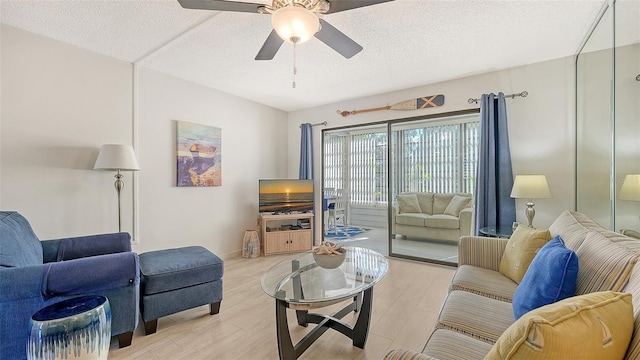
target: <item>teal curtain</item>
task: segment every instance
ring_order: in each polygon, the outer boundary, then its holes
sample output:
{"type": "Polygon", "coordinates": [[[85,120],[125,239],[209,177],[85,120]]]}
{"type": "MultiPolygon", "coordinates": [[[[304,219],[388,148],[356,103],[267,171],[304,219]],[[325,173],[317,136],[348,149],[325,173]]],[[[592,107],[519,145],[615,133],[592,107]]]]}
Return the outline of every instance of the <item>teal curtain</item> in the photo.
{"type": "Polygon", "coordinates": [[[475,212],[475,234],[480,235],[479,229],[485,227],[511,226],[516,219],[515,204],[515,199],[511,198],[510,194],[513,184],[513,177],[508,134],[506,103],[502,92],[496,96],[494,93],[481,95],[481,111],[478,166],[477,171],[475,212]]]}
{"type": "Polygon", "coordinates": [[[312,125],[309,123],[305,123],[300,126],[301,130],[300,160],[299,171],[299,179],[313,179],[313,152],[312,129],[312,125]]]}

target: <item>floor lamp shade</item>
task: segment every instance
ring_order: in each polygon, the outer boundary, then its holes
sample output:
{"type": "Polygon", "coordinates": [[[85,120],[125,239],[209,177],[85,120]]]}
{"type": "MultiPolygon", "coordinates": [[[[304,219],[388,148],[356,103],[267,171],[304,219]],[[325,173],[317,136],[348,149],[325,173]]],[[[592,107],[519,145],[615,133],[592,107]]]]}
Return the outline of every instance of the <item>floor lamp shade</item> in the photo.
{"type": "Polygon", "coordinates": [[[101,147],[93,169],[100,170],[115,170],[118,172],[115,176],[116,180],[114,184],[117,194],[118,216],[118,232],[122,231],[121,222],[121,192],[124,187],[123,176],[119,171],[139,171],[139,166],[133,149],[130,145],[112,144],[106,144],[101,147]]]}
{"type": "Polygon", "coordinates": [[[551,196],[547,181],[545,175],[517,175],[515,179],[511,194],[511,198],[521,198],[530,199],[527,203],[527,208],[525,211],[528,221],[528,226],[533,227],[532,223],[535,215],[534,203],[530,200],[536,198],[550,198],[551,196]]]}
{"type": "Polygon", "coordinates": [[[112,144],[104,144],[101,148],[93,169],[135,171],[139,170],[139,167],[134,150],[130,145],[112,144]]]}

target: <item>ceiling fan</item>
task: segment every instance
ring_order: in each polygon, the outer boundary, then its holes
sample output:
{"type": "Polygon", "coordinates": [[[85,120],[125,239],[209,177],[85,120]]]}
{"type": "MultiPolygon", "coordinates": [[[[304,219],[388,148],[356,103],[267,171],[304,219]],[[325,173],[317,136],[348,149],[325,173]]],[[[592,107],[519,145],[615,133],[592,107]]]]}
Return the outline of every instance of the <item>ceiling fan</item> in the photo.
{"type": "Polygon", "coordinates": [[[272,60],[284,41],[296,44],[302,43],[314,36],[346,58],[350,58],[363,49],[359,44],[318,16],[387,2],[392,0],[272,0],[272,5],[224,0],[177,0],[183,8],[194,9],[272,14],[272,24],[274,28],[257,54],[254,60],[272,60]]]}

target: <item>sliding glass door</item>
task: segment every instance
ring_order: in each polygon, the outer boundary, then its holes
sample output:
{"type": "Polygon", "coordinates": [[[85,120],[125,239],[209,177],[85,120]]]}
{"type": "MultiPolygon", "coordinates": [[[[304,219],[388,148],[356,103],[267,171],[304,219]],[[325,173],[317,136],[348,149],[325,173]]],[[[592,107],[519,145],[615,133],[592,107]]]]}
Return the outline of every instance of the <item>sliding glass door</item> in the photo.
{"type": "Polygon", "coordinates": [[[323,152],[322,156],[324,207],[324,240],[333,241],[370,248],[386,255],[450,264],[457,264],[457,245],[460,235],[470,235],[472,224],[472,199],[475,188],[479,121],[478,110],[473,110],[423,118],[392,121],[375,124],[323,130],[323,152]],[[456,194],[469,200],[463,211],[452,211],[455,216],[442,213],[456,194]],[[404,200],[413,199],[413,209],[406,208],[404,200]]]}
{"type": "Polygon", "coordinates": [[[472,210],[445,212],[456,194],[469,200],[468,206],[472,205],[471,200],[474,192],[477,162],[477,144],[479,125],[479,117],[477,113],[463,115],[390,123],[391,152],[390,175],[392,205],[391,212],[391,229],[390,254],[402,257],[424,259],[434,262],[452,264],[457,264],[457,248],[458,240],[461,235],[469,235],[471,230],[472,210]]]}

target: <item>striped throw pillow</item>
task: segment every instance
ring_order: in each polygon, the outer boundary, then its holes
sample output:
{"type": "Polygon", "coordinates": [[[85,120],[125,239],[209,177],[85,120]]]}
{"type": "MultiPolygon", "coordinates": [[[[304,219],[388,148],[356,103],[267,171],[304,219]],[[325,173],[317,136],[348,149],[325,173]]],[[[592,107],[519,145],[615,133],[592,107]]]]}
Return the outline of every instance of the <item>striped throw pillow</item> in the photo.
{"type": "Polygon", "coordinates": [[[590,232],[587,236],[581,246],[576,250],[579,260],[579,268],[576,289],[576,295],[602,291],[621,291],[628,281],[634,266],[638,260],[639,254],[611,241],[601,234],[594,232],[590,232]]]}

